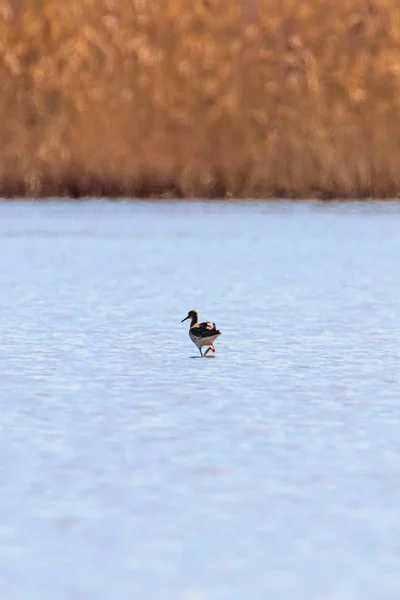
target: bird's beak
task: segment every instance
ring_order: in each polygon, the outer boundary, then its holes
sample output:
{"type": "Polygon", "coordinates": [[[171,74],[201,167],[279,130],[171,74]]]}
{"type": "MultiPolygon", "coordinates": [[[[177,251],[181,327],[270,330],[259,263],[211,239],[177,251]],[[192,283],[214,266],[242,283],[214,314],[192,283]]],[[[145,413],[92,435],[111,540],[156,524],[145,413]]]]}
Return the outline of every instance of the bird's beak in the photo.
{"type": "Polygon", "coordinates": [[[187,321],[185,320],[189,319],[189,315],[181,321],[182,322],[187,321]]]}

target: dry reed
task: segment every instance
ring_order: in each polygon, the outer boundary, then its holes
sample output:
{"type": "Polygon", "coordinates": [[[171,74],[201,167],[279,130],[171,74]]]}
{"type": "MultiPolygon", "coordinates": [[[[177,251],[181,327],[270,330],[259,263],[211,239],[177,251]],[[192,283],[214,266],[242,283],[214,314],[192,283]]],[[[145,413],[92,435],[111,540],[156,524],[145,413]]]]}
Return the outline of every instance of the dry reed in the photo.
{"type": "Polygon", "coordinates": [[[177,0],[0,0],[0,193],[4,196],[90,196],[265,197],[396,197],[400,191],[400,3],[394,0],[177,0]]]}

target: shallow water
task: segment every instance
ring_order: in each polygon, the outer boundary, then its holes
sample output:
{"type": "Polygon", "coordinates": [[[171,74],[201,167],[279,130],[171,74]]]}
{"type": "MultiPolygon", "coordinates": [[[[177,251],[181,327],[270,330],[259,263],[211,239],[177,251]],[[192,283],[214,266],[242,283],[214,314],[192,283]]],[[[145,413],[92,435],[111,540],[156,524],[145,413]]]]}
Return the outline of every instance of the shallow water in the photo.
{"type": "Polygon", "coordinates": [[[400,203],[111,203],[95,201],[83,203],[4,203],[0,205],[0,382],[1,388],[0,451],[0,597],[9,600],[111,599],[200,600],[330,599],[397,600],[400,595],[400,277],[400,203]],[[215,321],[222,332],[214,359],[191,360],[198,352],[189,339],[187,323],[179,323],[191,308],[199,309],[201,319],[215,321]]]}

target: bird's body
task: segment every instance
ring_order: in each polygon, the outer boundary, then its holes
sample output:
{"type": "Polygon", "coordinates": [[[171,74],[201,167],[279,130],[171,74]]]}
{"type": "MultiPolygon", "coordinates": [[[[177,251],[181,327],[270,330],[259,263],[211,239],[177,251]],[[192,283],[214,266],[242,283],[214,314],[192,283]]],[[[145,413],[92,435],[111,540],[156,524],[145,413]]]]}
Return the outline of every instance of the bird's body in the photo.
{"type": "Polygon", "coordinates": [[[201,323],[198,322],[198,315],[197,311],[193,310],[188,313],[186,318],[182,320],[182,322],[190,318],[191,322],[189,332],[189,337],[199,350],[203,357],[202,347],[207,346],[208,348],[204,355],[205,357],[210,350],[215,351],[214,342],[221,334],[214,323],[205,322],[201,323]]]}

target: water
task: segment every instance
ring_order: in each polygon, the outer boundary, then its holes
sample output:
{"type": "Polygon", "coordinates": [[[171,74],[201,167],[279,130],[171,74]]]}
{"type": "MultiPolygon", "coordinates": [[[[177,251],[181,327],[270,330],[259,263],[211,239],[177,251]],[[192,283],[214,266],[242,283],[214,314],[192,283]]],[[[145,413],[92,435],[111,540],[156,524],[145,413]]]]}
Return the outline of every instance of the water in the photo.
{"type": "Polygon", "coordinates": [[[241,600],[290,599],[397,600],[400,595],[400,278],[400,204],[242,203],[94,203],[3,203],[0,207],[0,399],[0,597],[9,600],[111,600],[241,600]],[[198,359],[182,319],[192,307],[222,330],[214,359],[198,359]]]}

